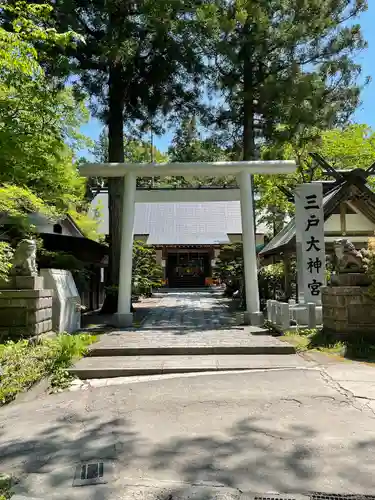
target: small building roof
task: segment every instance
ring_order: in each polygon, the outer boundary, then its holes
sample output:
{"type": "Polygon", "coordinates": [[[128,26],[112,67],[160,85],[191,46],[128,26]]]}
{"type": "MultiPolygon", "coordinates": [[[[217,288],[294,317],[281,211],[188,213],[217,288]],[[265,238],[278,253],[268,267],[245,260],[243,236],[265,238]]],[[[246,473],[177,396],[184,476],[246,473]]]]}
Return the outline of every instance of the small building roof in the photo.
{"type": "MultiPolygon", "coordinates": [[[[241,213],[240,201],[212,201],[207,202],[191,202],[135,203],[134,235],[148,235],[147,243],[157,245],[204,245],[225,244],[229,243],[228,234],[242,234],[241,213]]],[[[100,207],[102,221],[99,227],[99,231],[104,234],[108,234],[109,221],[108,216],[108,196],[107,192],[101,192],[93,199],[92,208],[100,207]]],[[[256,233],[265,234],[267,230],[265,224],[258,224],[256,233]]]]}
{"type": "MultiPolygon", "coordinates": [[[[375,195],[365,184],[357,183],[350,184],[344,182],[333,187],[323,198],[323,207],[325,221],[329,218],[339,204],[345,201],[349,201],[362,213],[375,224],[375,195]]],[[[260,251],[259,255],[263,257],[278,254],[295,246],[295,236],[296,232],[295,217],[260,251]]]]}

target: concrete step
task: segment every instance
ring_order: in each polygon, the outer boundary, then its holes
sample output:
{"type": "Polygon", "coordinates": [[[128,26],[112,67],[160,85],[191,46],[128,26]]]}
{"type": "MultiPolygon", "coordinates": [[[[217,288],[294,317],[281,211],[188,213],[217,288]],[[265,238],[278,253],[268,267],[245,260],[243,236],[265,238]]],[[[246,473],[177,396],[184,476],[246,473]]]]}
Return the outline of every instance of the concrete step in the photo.
{"type": "Polygon", "coordinates": [[[248,327],[247,329],[211,330],[190,331],[186,334],[185,330],[159,330],[147,329],[119,332],[103,335],[99,342],[92,345],[89,350],[89,356],[135,356],[166,355],[230,355],[251,354],[255,355],[264,354],[292,354],[296,352],[293,346],[269,335],[266,335],[264,330],[256,327],[248,327]],[[264,333],[260,336],[253,333],[264,333]]]}
{"type": "Polygon", "coordinates": [[[230,345],[212,346],[206,345],[162,346],[109,346],[103,345],[93,346],[89,352],[89,357],[133,356],[156,356],[154,355],[169,356],[212,355],[257,355],[266,354],[270,355],[295,354],[295,348],[291,345],[283,342],[282,345],[230,345]]]}
{"type": "Polygon", "coordinates": [[[90,357],[79,360],[69,371],[80,379],[105,378],[161,374],[240,370],[287,368],[306,366],[307,362],[295,354],[287,355],[223,355],[165,356],[161,355],[155,356],[123,356],[101,357],[90,357]]]}

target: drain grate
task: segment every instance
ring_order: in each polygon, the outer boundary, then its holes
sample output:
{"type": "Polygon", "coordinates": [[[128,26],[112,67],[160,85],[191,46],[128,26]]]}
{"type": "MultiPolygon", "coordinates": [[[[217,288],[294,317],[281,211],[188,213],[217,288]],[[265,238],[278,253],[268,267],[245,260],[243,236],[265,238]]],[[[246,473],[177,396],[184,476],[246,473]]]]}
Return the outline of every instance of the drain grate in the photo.
{"type": "Polygon", "coordinates": [[[310,493],[309,496],[310,500],[375,500],[375,495],[348,494],[331,494],[315,492],[314,493],[310,493]]]}
{"type": "Polygon", "coordinates": [[[293,495],[289,496],[290,495],[267,495],[265,496],[254,496],[253,499],[256,500],[297,500],[297,497],[293,495]]]}
{"type": "Polygon", "coordinates": [[[310,497],[299,494],[283,494],[274,492],[271,492],[263,494],[256,493],[258,494],[246,494],[246,493],[241,495],[241,500],[309,500],[309,498],[310,497]]]}
{"type": "Polygon", "coordinates": [[[94,462],[85,463],[77,465],[75,472],[72,486],[82,486],[100,484],[104,484],[108,483],[107,476],[105,473],[105,469],[104,462],[100,461],[94,462]]]}
{"type": "Polygon", "coordinates": [[[375,500],[375,495],[355,494],[333,494],[316,492],[312,492],[304,494],[281,494],[272,492],[267,494],[245,494],[241,495],[241,500],[375,500]]]}

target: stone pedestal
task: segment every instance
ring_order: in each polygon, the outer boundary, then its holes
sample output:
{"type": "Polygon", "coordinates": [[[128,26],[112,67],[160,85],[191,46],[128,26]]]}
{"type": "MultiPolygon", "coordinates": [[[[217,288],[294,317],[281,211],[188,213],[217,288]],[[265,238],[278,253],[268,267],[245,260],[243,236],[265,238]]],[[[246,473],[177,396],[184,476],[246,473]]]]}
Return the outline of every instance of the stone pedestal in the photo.
{"type": "Polygon", "coordinates": [[[343,273],[341,274],[332,274],[331,279],[331,283],[330,281],[331,286],[342,286],[349,287],[354,286],[367,287],[371,284],[371,280],[366,273],[343,273]]]}
{"type": "Polygon", "coordinates": [[[6,290],[0,290],[0,342],[9,339],[16,340],[22,337],[26,338],[36,336],[48,332],[52,330],[52,291],[40,289],[25,289],[23,290],[10,289],[6,290]]]}
{"type": "Polygon", "coordinates": [[[367,295],[368,286],[328,286],[321,288],[323,316],[323,327],[325,331],[332,333],[339,338],[357,334],[368,334],[375,337],[375,301],[367,295]]]}
{"type": "Polygon", "coordinates": [[[39,276],[12,276],[8,278],[8,281],[1,281],[0,286],[0,290],[42,290],[44,286],[44,282],[43,277],[39,276]]]}

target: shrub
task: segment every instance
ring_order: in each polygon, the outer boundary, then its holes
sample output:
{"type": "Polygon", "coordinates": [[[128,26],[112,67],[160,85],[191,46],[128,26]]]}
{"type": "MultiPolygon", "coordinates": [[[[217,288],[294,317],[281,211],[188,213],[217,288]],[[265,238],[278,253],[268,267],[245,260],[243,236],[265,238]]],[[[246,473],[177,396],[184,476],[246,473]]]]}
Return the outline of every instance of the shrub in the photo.
{"type": "Polygon", "coordinates": [[[150,296],[152,292],[152,289],[159,288],[162,283],[162,267],[156,263],[156,254],[154,248],[149,247],[140,241],[135,241],[133,245],[133,260],[132,281],[133,293],[137,295],[150,296]]]}
{"type": "Polygon", "coordinates": [[[7,500],[11,498],[11,494],[10,492],[12,484],[12,477],[9,475],[0,473],[0,500],[7,500]]]}
{"type": "Polygon", "coordinates": [[[14,399],[16,395],[27,390],[46,376],[51,376],[51,386],[53,390],[67,386],[71,378],[67,370],[74,360],[84,355],[88,346],[96,340],[95,336],[83,334],[78,335],[60,334],[56,338],[45,340],[35,344],[31,344],[26,340],[15,342],[10,341],[5,344],[0,344],[0,366],[1,370],[0,381],[0,406],[14,399]]]}
{"type": "Polygon", "coordinates": [[[266,301],[269,299],[281,299],[284,293],[285,279],[284,263],[280,262],[281,263],[271,264],[260,268],[258,275],[258,281],[260,293],[260,297],[262,301],[266,301]]]}
{"type": "Polygon", "coordinates": [[[235,243],[235,244],[223,246],[217,259],[213,271],[213,276],[215,279],[219,279],[234,291],[240,289],[244,273],[243,254],[242,243],[235,243]]]}
{"type": "Polygon", "coordinates": [[[375,252],[372,248],[368,250],[362,250],[362,252],[364,256],[363,261],[365,269],[367,276],[371,279],[371,283],[368,289],[368,294],[371,298],[375,299],[375,252]]]}
{"type": "Polygon", "coordinates": [[[12,266],[11,262],[12,262],[13,253],[14,253],[12,248],[8,243],[4,242],[0,242],[0,281],[2,280],[6,280],[8,277],[9,272],[12,266]]]}

